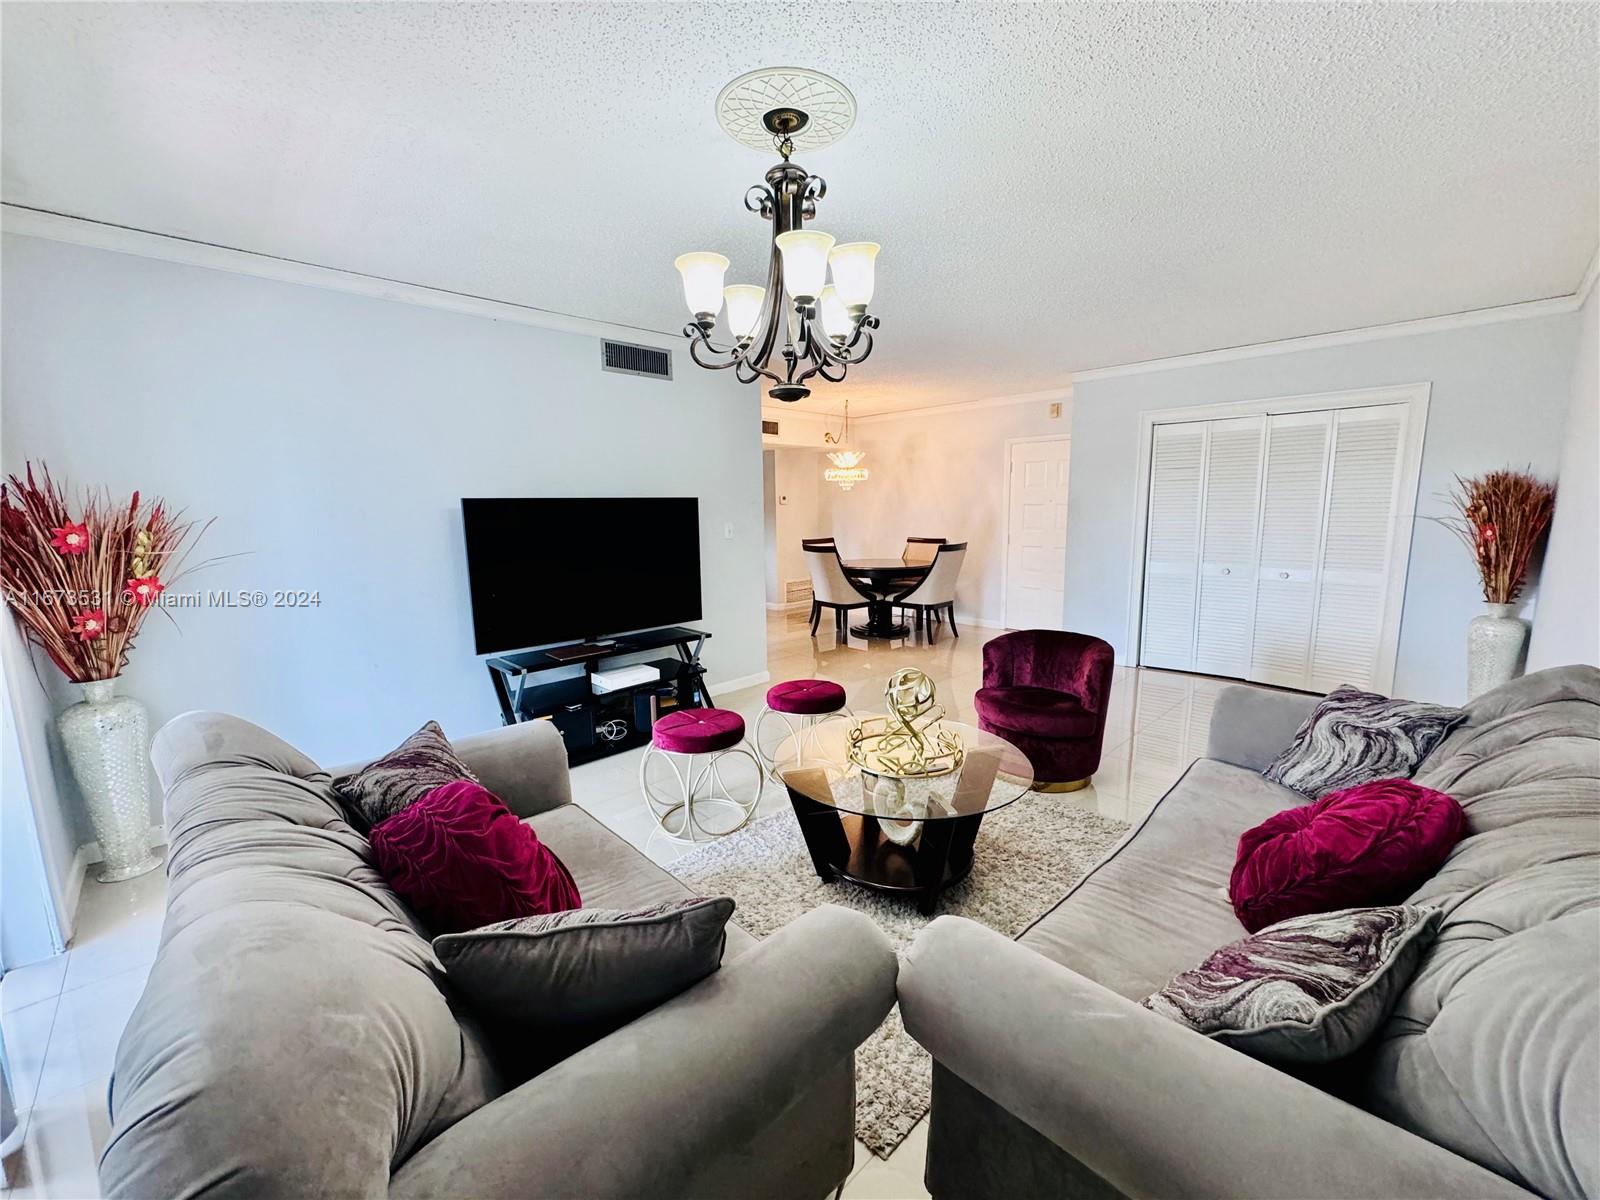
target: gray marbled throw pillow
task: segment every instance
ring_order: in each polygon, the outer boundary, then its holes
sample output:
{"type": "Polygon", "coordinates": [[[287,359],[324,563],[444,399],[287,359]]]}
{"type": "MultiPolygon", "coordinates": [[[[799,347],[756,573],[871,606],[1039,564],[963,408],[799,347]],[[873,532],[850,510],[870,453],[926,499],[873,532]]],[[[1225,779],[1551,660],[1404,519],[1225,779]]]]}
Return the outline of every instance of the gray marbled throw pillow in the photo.
{"type": "Polygon", "coordinates": [[[406,808],[434,788],[463,779],[478,780],[458,755],[438,724],[431,720],[394,750],[349,775],[334,780],[335,791],[370,827],[406,808]]]}
{"type": "Polygon", "coordinates": [[[725,927],[736,906],[729,897],[692,897],[629,911],[581,909],[515,919],[433,939],[433,946],[452,985],[478,1013],[501,1025],[568,1035],[598,1036],[639,1016],[718,969],[726,941],[725,927]]]}
{"type": "Polygon", "coordinates": [[[1263,773],[1264,777],[1313,798],[1380,778],[1410,778],[1420,763],[1467,714],[1464,710],[1435,704],[1392,699],[1344,685],[1325,696],[1298,730],[1292,742],[1263,773]]]}
{"type": "Polygon", "coordinates": [[[1324,1063],[1346,1056],[1360,1047],[1381,1027],[1414,974],[1442,919],[1439,909],[1389,905],[1316,914],[1284,920],[1217,951],[1198,967],[1175,977],[1168,985],[1141,1003],[1157,1013],[1258,1058],[1277,1063],[1324,1063]]]}

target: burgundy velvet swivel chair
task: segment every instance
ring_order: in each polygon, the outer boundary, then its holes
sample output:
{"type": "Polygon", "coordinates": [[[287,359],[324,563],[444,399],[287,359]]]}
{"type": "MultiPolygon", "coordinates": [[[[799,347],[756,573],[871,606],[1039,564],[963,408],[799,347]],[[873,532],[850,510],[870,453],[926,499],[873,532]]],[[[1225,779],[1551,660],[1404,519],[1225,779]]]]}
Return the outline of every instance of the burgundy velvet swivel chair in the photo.
{"type": "Polygon", "coordinates": [[[1021,749],[1034,768],[1037,790],[1063,792],[1085,787],[1099,765],[1113,674],[1113,649],[1105,640],[1082,634],[1050,630],[1031,630],[1006,633],[986,643],[983,649],[984,685],[974,696],[981,729],[998,735],[1021,749]]]}

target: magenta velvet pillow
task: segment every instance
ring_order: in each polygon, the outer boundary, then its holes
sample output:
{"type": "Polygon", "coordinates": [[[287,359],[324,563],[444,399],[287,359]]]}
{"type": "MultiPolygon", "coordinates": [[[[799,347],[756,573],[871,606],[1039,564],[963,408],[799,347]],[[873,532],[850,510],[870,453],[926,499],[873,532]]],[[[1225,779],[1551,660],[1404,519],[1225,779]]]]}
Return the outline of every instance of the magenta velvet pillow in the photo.
{"type": "Polygon", "coordinates": [[[1228,892],[1240,921],[1251,933],[1294,916],[1397,903],[1440,867],[1464,831],[1465,817],[1459,804],[1450,796],[1403,779],[1375,780],[1329,794],[1318,800],[1276,814],[1241,836],[1228,892]]]}
{"type": "Polygon", "coordinates": [[[459,932],[492,923],[581,907],[581,898],[570,873],[557,856],[492,793],[474,780],[459,780],[436,787],[374,827],[370,838],[379,872],[434,933],[459,932]]]}

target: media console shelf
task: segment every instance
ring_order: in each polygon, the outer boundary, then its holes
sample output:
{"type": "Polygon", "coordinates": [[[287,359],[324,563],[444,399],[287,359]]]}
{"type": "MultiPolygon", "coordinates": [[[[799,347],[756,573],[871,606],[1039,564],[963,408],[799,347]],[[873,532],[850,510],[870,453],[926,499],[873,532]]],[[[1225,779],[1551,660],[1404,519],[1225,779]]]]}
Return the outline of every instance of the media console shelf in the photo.
{"type": "Polygon", "coordinates": [[[547,718],[555,724],[566,743],[572,766],[649,743],[653,719],[663,710],[711,705],[699,654],[711,634],[679,625],[617,637],[606,645],[575,644],[490,657],[486,663],[505,725],[547,718]],[[646,661],[660,670],[661,678],[599,694],[593,692],[590,677],[605,661],[668,648],[677,656],[646,661]],[[585,673],[541,681],[539,677],[581,665],[585,673]]]}

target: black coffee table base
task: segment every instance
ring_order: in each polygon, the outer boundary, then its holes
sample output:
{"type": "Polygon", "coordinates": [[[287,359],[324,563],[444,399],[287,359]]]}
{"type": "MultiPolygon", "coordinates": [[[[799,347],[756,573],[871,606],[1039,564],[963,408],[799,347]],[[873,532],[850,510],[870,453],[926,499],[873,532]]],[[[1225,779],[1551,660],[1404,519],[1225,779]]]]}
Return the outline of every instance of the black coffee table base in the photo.
{"type": "Polygon", "coordinates": [[[841,880],[882,892],[914,896],[921,914],[932,915],[943,890],[965,878],[973,865],[973,846],[983,813],[924,822],[918,840],[904,847],[885,837],[876,817],[846,813],[787,789],[816,872],[825,883],[841,880]]]}
{"type": "Polygon", "coordinates": [[[910,625],[894,620],[893,603],[886,601],[871,601],[868,606],[869,620],[865,623],[851,627],[851,633],[862,638],[899,638],[908,636],[911,631],[910,625]]]}

